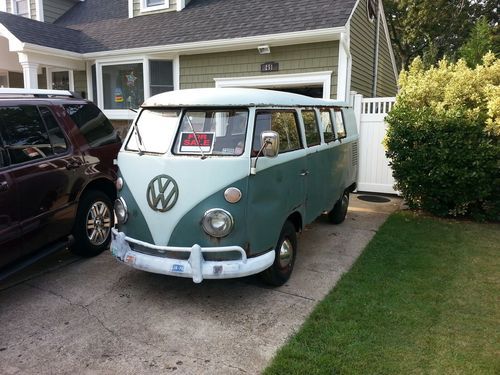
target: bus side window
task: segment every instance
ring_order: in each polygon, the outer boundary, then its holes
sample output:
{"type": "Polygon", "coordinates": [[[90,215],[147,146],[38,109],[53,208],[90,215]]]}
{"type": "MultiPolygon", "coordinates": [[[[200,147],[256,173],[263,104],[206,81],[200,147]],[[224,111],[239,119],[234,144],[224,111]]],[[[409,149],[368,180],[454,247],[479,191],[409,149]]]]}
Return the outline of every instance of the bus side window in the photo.
{"type": "Polygon", "coordinates": [[[319,145],[321,141],[316,114],[314,110],[302,110],[302,117],[304,125],[307,145],[309,147],[319,145]]]}
{"type": "Polygon", "coordinates": [[[331,111],[328,109],[321,109],[320,114],[321,112],[321,120],[322,124],[325,143],[327,143],[331,142],[335,140],[335,135],[333,127],[333,123],[331,115],[331,111]]]}
{"type": "Polygon", "coordinates": [[[335,128],[337,136],[339,139],[346,138],[347,134],[346,133],[345,124],[343,118],[343,114],[341,110],[336,108],[334,111],[335,117],[335,128]]]}
{"type": "Polygon", "coordinates": [[[257,112],[255,126],[252,152],[252,156],[256,156],[262,146],[261,143],[260,136],[263,131],[270,130],[277,132],[280,138],[280,148],[279,153],[282,153],[299,149],[302,147],[300,137],[297,115],[296,111],[288,110],[264,110],[257,112]]]}

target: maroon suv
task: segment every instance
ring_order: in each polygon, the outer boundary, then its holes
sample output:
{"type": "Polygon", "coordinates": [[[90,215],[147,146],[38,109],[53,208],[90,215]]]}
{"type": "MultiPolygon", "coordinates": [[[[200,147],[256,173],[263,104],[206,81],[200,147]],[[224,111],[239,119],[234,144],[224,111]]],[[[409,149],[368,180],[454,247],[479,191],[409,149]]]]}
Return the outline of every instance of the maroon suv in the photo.
{"type": "Polygon", "coordinates": [[[94,104],[82,99],[73,98],[70,93],[40,90],[33,91],[0,89],[0,268],[27,257],[64,239],[74,238],[71,248],[75,253],[84,256],[97,255],[108,246],[113,219],[112,203],[116,194],[114,182],[116,178],[116,168],[113,163],[121,144],[120,139],[110,122],[94,104]]]}

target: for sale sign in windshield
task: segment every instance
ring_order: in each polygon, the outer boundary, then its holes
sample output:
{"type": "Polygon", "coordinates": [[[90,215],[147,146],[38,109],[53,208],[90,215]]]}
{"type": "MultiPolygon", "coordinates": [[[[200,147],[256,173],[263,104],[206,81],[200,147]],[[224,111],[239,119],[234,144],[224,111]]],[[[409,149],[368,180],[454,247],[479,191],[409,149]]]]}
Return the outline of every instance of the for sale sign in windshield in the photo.
{"type": "Polygon", "coordinates": [[[215,133],[212,132],[208,133],[191,133],[182,132],[181,135],[181,140],[179,150],[179,152],[184,153],[211,153],[215,137],[215,133]]]}

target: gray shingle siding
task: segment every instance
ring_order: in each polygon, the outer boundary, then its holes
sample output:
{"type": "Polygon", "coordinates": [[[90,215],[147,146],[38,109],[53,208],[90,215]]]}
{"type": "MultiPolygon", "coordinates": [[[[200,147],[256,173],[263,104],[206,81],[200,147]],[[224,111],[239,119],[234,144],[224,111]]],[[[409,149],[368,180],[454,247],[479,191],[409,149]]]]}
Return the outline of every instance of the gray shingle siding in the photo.
{"type": "Polygon", "coordinates": [[[40,75],[39,73],[37,77],[38,79],[38,88],[41,89],[47,89],[47,70],[46,68],[42,68],[42,71],[40,75]]]}
{"type": "Polygon", "coordinates": [[[375,32],[375,27],[376,23],[369,20],[367,16],[366,1],[361,0],[353,15],[350,26],[351,32],[352,77],[351,84],[351,90],[355,91],[365,96],[370,97],[372,96],[374,54],[375,32]]]}
{"type": "Polygon", "coordinates": [[[9,80],[9,86],[12,88],[24,88],[24,84],[23,73],[13,72],[8,72],[9,80]]]}
{"type": "Polygon", "coordinates": [[[75,2],[70,0],[44,0],[43,2],[44,14],[44,18],[45,22],[52,23],[55,21],[75,5],[75,2]]]}
{"type": "Polygon", "coordinates": [[[381,97],[395,96],[397,92],[397,83],[393,68],[388,45],[388,40],[384,29],[381,24],[379,46],[379,59],[378,66],[377,83],[377,87],[376,96],[381,97]]]}
{"type": "Polygon", "coordinates": [[[75,71],[73,72],[74,78],[74,91],[80,94],[85,93],[85,97],[88,98],[86,72],[84,71],[75,71]]]}
{"type": "Polygon", "coordinates": [[[273,47],[269,55],[260,55],[256,49],[198,55],[180,56],[180,89],[194,88],[215,87],[214,78],[256,76],[266,77],[270,73],[261,73],[260,68],[262,63],[271,61],[279,63],[279,72],[273,72],[272,75],[325,71],[329,70],[333,71],[331,91],[331,95],[335,98],[337,89],[338,53],[338,41],[278,47],[273,47]]]}
{"type": "MultiPolygon", "coordinates": [[[[372,97],[373,93],[376,34],[376,19],[372,22],[367,18],[366,1],[361,0],[353,15],[351,22],[351,43],[352,69],[351,90],[355,91],[367,97],[372,97]]],[[[394,96],[397,91],[397,86],[394,74],[386,37],[383,25],[381,19],[379,29],[379,45],[376,96],[394,96]]]]}

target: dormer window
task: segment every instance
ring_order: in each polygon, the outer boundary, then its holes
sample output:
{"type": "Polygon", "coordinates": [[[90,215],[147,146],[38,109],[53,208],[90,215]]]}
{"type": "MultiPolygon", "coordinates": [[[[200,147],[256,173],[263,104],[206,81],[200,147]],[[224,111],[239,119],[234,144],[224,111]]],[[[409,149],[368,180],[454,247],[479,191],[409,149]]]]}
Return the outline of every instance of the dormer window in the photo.
{"type": "Polygon", "coordinates": [[[13,13],[24,17],[28,17],[30,16],[29,7],[29,0],[14,0],[13,3],[13,13]]]}
{"type": "Polygon", "coordinates": [[[141,12],[145,12],[158,10],[165,9],[169,7],[169,0],[141,0],[141,12]]]}

